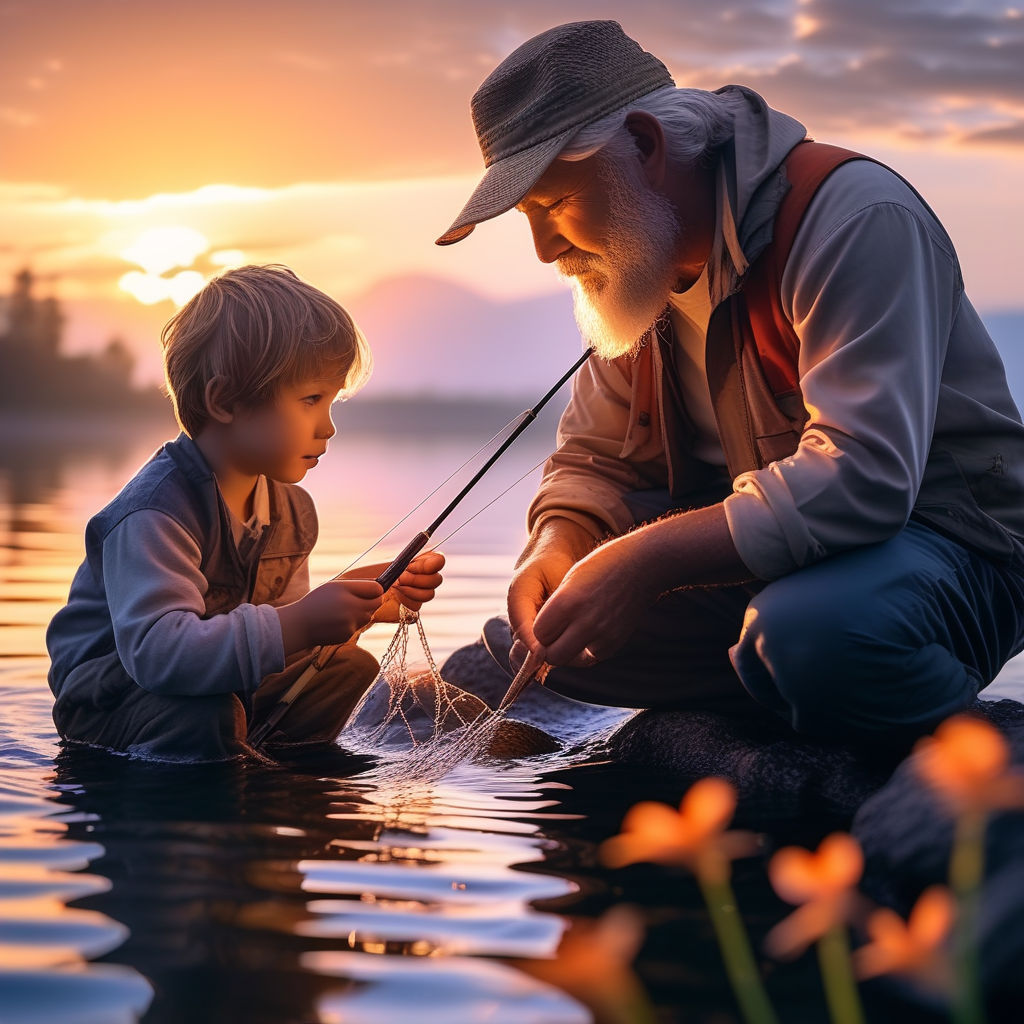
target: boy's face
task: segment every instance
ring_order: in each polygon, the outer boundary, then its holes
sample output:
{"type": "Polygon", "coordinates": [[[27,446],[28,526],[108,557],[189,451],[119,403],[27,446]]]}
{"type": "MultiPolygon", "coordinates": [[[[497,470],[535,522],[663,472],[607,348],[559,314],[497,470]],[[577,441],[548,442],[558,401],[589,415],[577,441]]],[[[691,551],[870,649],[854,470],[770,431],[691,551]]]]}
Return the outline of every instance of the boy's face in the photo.
{"type": "Polygon", "coordinates": [[[255,408],[237,410],[231,422],[228,456],[236,471],[251,476],[262,474],[278,481],[292,483],[299,482],[326,452],[329,440],[335,433],[330,408],[345,383],[345,374],[337,376],[304,379],[282,386],[272,401],[255,408]]]}

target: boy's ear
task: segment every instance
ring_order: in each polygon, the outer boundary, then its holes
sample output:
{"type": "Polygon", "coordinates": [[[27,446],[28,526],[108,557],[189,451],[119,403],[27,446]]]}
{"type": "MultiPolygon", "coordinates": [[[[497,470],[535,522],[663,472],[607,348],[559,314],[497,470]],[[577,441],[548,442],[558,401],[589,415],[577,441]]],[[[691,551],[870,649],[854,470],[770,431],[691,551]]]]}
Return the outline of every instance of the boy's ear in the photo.
{"type": "Polygon", "coordinates": [[[216,376],[207,383],[204,393],[204,401],[207,414],[212,420],[222,423],[230,423],[234,417],[232,406],[225,399],[225,393],[227,389],[227,379],[223,376],[216,376]]]}

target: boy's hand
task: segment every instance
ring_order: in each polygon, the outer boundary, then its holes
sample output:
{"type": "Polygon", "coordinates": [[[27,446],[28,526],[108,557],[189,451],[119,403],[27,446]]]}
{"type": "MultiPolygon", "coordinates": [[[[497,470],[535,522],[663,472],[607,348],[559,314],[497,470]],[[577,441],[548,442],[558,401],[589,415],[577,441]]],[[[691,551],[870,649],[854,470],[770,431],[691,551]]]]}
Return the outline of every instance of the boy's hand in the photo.
{"type": "MultiPolygon", "coordinates": [[[[446,562],[443,553],[431,551],[417,555],[384,597],[383,603],[373,616],[374,622],[398,622],[402,604],[412,611],[418,611],[422,604],[431,600],[442,581],[441,570],[446,562]]],[[[363,566],[343,574],[342,579],[354,578],[357,573],[359,577],[377,577],[387,568],[389,563],[382,563],[375,565],[363,566]]]]}
{"type": "Polygon", "coordinates": [[[383,602],[382,588],[373,579],[345,579],[327,581],[297,601],[277,609],[281,624],[285,655],[317,645],[337,644],[346,642],[370,623],[383,602]]]}

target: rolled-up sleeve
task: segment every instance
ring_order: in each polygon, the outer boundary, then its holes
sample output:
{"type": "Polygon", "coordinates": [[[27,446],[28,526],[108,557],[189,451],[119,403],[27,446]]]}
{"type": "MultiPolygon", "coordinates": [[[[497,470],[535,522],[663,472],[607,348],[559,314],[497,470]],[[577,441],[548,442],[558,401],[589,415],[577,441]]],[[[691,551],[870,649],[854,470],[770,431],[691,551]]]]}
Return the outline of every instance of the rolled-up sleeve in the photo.
{"type": "Polygon", "coordinates": [[[193,537],[177,522],[160,511],[146,509],[130,514],[110,532],[103,545],[104,582],[119,657],[132,678],[144,689],[166,695],[205,695],[228,692],[250,692],[256,689],[265,675],[282,670],[285,660],[279,617],[271,605],[241,604],[231,611],[204,619],[206,581],[200,570],[201,552],[193,537]]]}
{"type": "Polygon", "coordinates": [[[887,171],[873,166],[869,172],[897,194],[892,198],[862,204],[835,219],[837,186],[816,217],[814,203],[798,235],[782,281],[782,296],[800,340],[799,380],[809,418],[795,454],[759,470],[738,475],[724,506],[731,534],[742,560],[759,579],[773,579],[845,549],[888,539],[904,526],[915,503],[932,440],[945,350],[963,289],[958,264],[946,234],[910,190],[887,171]]]}

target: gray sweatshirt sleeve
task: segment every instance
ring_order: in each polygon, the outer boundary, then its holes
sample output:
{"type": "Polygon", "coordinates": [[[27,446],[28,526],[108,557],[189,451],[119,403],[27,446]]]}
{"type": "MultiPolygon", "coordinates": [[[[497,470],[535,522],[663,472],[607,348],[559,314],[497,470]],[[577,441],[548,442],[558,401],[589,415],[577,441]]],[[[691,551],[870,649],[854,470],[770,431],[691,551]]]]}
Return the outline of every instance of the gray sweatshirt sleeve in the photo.
{"type": "Polygon", "coordinates": [[[962,287],[958,264],[946,234],[909,188],[881,167],[860,163],[840,168],[818,194],[799,232],[783,278],[782,295],[801,343],[799,372],[804,399],[810,417],[795,455],[738,477],[724,506],[734,543],[747,567],[761,579],[773,579],[844,549],[885,540],[904,527],[918,493],[933,434],[943,362],[962,287]]]}
{"type": "Polygon", "coordinates": [[[181,525],[160,511],[145,509],[127,516],[106,538],[103,549],[104,582],[118,653],[130,676],[144,689],[164,695],[202,695],[255,690],[265,675],[282,670],[285,662],[279,617],[271,605],[242,604],[230,612],[203,619],[206,581],[200,571],[201,553],[194,539],[181,525]]]}

